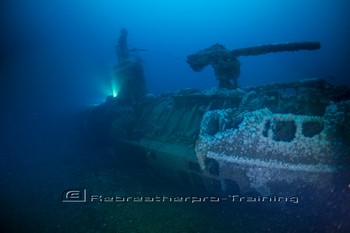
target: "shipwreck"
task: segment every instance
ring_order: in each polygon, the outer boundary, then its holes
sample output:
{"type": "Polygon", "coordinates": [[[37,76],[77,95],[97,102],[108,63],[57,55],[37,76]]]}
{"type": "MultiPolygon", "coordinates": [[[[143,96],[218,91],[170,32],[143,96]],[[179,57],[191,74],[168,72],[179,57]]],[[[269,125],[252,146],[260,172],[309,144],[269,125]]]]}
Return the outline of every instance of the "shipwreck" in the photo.
{"type": "MultiPolygon", "coordinates": [[[[322,198],[324,191],[328,189],[339,176],[349,170],[350,160],[350,90],[348,86],[334,85],[320,79],[313,79],[284,83],[273,83],[261,86],[249,87],[238,87],[237,80],[239,73],[239,56],[249,56],[277,52],[320,49],[320,44],[316,42],[303,42],[261,46],[229,51],[221,45],[217,44],[189,56],[187,60],[193,70],[199,71],[205,66],[212,65],[219,81],[219,88],[203,91],[187,89],[172,93],[165,93],[159,96],[134,95],[140,90],[145,93],[142,85],[134,90],[123,90],[125,96],[109,97],[106,102],[92,109],[86,124],[89,134],[104,141],[115,150],[116,156],[140,162],[151,168],[164,179],[173,181],[183,186],[211,194],[243,194],[255,193],[259,195],[297,195],[306,189],[314,191],[315,198],[322,198]]],[[[136,75],[131,79],[142,76],[142,71],[137,61],[128,61],[116,65],[115,72],[136,75]],[[127,69],[132,69],[137,72],[131,72],[127,69]]],[[[124,88],[130,88],[128,83],[124,88]]]]}

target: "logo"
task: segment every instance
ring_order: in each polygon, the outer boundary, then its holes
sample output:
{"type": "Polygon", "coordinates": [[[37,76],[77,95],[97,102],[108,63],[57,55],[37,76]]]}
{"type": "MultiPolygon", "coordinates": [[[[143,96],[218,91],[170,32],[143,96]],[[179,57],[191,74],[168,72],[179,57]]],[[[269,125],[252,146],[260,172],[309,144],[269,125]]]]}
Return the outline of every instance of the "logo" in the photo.
{"type": "Polygon", "coordinates": [[[69,189],[71,190],[67,190],[62,193],[62,202],[86,202],[87,197],[86,190],[87,189],[69,189]]]}
{"type": "Polygon", "coordinates": [[[289,197],[273,195],[275,196],[251,196],[229,195],[225,197],[213,196],[206,196],[202,197],[192,196],[176,196],[172,197],[168,196],[130,196],[110,195],[108,196],[96,194],[90,194],[87,196],[87,189],[68,189],[62,193],[62,202],[69,203],[84,203],[88,202],[107,203],[118,203],[122,202],[124,203],[129,202],[138,203],[142,202],[146,203],[153,202],[172,202],[176,203],[183,202],[193,203],[216,202],[238,202],[251,203],[268,202],[272,203],[283,202],[290,202],[294,204],[299,204],[299,196],[293,196],[289,197]]]}

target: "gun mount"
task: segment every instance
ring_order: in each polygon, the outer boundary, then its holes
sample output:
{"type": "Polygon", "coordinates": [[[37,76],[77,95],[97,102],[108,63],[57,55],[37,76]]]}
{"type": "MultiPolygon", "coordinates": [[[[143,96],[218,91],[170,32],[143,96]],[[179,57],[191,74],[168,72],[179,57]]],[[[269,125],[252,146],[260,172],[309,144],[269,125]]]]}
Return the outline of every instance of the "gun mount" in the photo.
{"type": "Polygon", "coordinates": [[[273,44],[237,49],[229,51],[223,45],[219,44],[215,44],[206,49],[198,51],[198,52],[187,57],[187,62],[191,67],[195,71],[201,71],[205,66],[210,65],[214,68],[215,75],[219,82],[219,88],[234,89],[238,87],[238,78],[240,74],[240,63],[237,57],[244,56],[253,56],[265,54],[270,53],[291,51],[310,50],[317,50],[321,47],[319,42],[295,42],[291,43],[273,44]],[[234,80],[234,84],[231,83],[230,80],[234,80]]]}

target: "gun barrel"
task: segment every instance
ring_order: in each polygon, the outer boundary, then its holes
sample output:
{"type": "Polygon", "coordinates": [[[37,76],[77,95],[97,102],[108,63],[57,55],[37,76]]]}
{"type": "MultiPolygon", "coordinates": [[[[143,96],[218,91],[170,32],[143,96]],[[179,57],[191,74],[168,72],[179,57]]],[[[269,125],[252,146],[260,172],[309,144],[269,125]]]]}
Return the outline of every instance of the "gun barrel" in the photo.
{"type": "Polygon", "coordinates": [[[290,43],[272,44],[245,48],[237,49],[230,51],[230,55],[235,57],[242,56],[253,56],[265,54],[270,53],[291,51],[308,50],[317,50],[321,48],[321,46],[319,42],[292,42],[290,43]]]}

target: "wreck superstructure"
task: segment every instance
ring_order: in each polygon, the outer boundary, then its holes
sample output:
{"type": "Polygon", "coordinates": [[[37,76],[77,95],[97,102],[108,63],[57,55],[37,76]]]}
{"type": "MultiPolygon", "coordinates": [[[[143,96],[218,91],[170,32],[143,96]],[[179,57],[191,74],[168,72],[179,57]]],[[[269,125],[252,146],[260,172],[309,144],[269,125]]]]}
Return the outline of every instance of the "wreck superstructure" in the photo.
{"type": "Polygon", "coordinates": [[[187,89],[174,93],[167,93],[157,97],[150,96],[133,108],[127,107],[117,98],[112,98],[102,105],[93,110],[91,116],[99,116],[99,121],[91,121],[90,126],[95,129],[101,128],[99,124],[104,124],[102,137],[108,137],[111,144],[115,146],[117,153],[125,147],[132,148],[133,153],[123,153],[124,158],[140,159],[165,179],[172,180],[187,187],[191,187],[205,193],[228,194],[238,194],[257,193],[263,195],[295,195],[306,187],[311,190],[315,190],[315,196],[321,197],[324,190],[331,186],[338,175],[349,169],[350,140],[350,89],[346,86],[332,85],[318,79],[313,79],[287,83],[277,83],[260,86],[230,90],[214,89],[202,92],[191,89],[187,89]]]}

